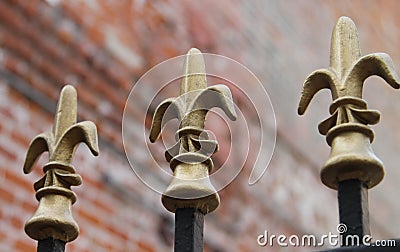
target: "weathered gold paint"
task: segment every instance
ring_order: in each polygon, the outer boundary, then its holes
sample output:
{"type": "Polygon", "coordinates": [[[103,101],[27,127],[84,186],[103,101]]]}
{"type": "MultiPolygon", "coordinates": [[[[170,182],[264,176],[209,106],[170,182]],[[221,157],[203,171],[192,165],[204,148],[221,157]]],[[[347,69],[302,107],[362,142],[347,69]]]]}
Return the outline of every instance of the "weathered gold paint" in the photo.
{"type": "Polygon", "coordinates": [[[330,63],[330,68],[316,70],[307,77],[304,83],[298,110],[299,115],[304,114],[313,96],[320,90],[325,88],[330,89],[333,102],[329,109],[331,116],[319,124],[319,132],[326,136],[327,143],[331,146],[331,152],[321,171],[321,181],[330,188],[337,189],[338,182],[349,179],[358,179],[364,182],[368,188],[375,186],[384,178],[384,168],[382,162],[375,155],[371,147],[374,136],[373,130],[368,125],[379,123],[380,115],[379,111],[367,109],[367,104],[362,98],[362,92],[365,79],[373,75],[381,76],[391,87],[398,89],[400,85],[400,80],[396,73],[391,57],[384,53],[374,53],[361,57],[358,34],[356,27],[352,20],[346,17],[340,17],[332,33],[330,63]]]}
{"type": "Polygon", "coordinates": [[[30,173],[37,160],[43,152],[49,151],[49,162],[43,167],[44,177],[35,183],[34,187],[39,205],[35,213],[25,224],[25,231],[32,239],[39,240],[50,238],[58,239],[67,242],[74,240],[79,235],[79,228],[72,216],[71,207],[76,200],[76,195],[69,187],[80,185],[82,182],[81,176],[75,172],[75,170],[71,163],[77,145],[81,142],[86,143],[91,151],[96,157],[99,153],[98,149],[97,130],[95,124],[89,121],[77,123],[77,95],[74,87],[67,85],[62,89],[55,116],[52,132],[42,133],[32,140],[27,152],[23,169],[24,173],[30,173]]]}
{"type": "Polygon", "coordinates": [[[219,107],[233,120],[237,119],[231,93],[228,87],[221,85],[215,85],[207,88],[207,84],[204,57],[198,49],[191,48],[186,56],[181,84],[180,95],[178,98],[170,98],[161,103],[157,108],[153,117],[152,126],[150,132],[150,138],[151,142],[155,142],[160,134],[163,126],[169,120],[177,117],[180,123],[177,135],[179,140],[176,144],[166,151],[165,155],[174,173],[174,178],[163,194],[162,199],[162,203],[169,211],[174,212],[179,208],[193,208],[198,209],[205,214],[216,209],[219,204],[219,197],[215,189],[210,182],[209,175],[213,167],[213,163],[210,157],[218,148],[218,142],[209,139],[207,134],[204,130],[205,119],[208,111],[213,107],[219,107]]]}

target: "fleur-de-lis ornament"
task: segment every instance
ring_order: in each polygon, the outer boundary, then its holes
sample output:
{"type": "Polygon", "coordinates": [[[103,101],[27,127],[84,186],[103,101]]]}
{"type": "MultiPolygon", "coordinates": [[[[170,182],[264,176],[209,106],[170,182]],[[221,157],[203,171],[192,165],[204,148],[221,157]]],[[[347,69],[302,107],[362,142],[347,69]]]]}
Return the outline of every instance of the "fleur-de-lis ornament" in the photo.
{"type": "Polygon", "coordinates": [[[398,89],[400,85],[400,80],[396,73],[390,56],[384,53],[373,53],[361,57],[358,34],[355,25],[351,19],[346,17],[340,17],[333,31],[331,45],[330,67],[326,69],[319,69],[310,74],[305,80],[298,110],[299,115],[304,114],[313,96],[320,90],[325,88],[330,89],[333,102],[329,109],[331,116],[319,124],[319,132],[326,136],[327,143],[332,147],[330,156],[321,170],[321,181],[330,188],[336,189],[339,181],[351,179],[357,179],[363,182],[369,189],[381,181],[384,175],[383,163],[375,156],[370,145],[374,138],[374,134],[371,128],[367,126],[378,123],[380,119],[380,113],[375,110],[368,109],[367,104],[362,98],[364,80],[373,75],[381,76],[391,87],[398,89]]]}
{"type": "Polygon", "coordinates": [[[43,133],[34,138],[31,143],[27,152],[23,169],[24,173],[30,173],[36,162],[43,152],[49,152],[49,162],[43,166],[44,177],[35,183],[34,187],[39,205],[36,212],[25,224],[25,232],[32,238],[36,240],[41,240],[49,238],[57,239],[67,242],[74,240],[79,235],[79,228],[72,216],[71,210],[71,206],[76,200],[76,194],[71,190],[71,186],[77,186],[81,184],[82,180],[80,175],[76,173],[74,168],[71,164],[72,159],[76,148],[80,142],[86,143],[93,155],[97,156],[99,152],[98,149],[97,130],[95,124],[90,121],[86,121],[77,123],[77,95],[74,87],[67,85],[62,89],[58,103],[53,126],[52,132],[43,133]]]}
{"type": "Polygon", "coordinates": [[[207,112],[214,107],[218,107],[222,109],[230,119],[235,120],[236,114],[231,93],[228,87],[221,85],[216,85],[207,87],[204,58],[199,49],[191,48],[186,56],[184,66],[183,77],[181,83],[180,96],[176,98],[170,98],[161,103],[156,109],[153,118],[152,126],[150,132],[150,138],[151,142],[155,142],[160,134],[163,127],[169,120],[177,118],[180,122],[177,134],[177,143],[166,151],[165,155],[174,174],[174,178],[163,194],[162,199],[163,204],[169,211],[174,212],[179,208],[193,208],[198,209],[205,214],[214,210],[219,205],[219,198],[217,192],[210,182],[209,175],[213,167],[211,156],[217,149],[218,144],[215,140],[211,140],[204,129],[204,125],[207,112]]]}

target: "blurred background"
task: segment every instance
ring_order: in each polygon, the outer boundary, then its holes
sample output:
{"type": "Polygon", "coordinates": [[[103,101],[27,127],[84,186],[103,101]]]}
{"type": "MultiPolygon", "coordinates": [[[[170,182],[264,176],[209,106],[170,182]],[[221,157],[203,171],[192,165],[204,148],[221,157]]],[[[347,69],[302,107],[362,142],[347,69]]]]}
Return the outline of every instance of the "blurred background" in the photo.
{"type": "MultiPolygon", "coordinates": [[[[124,152],[121,134],[123,110],[130,91],[141,76],[152,67],[169,58],[184,54],[193,46],[204,52],[224,55],[245,65],[257,76],[267,91],[274,107],[277,125],[277,140],[274,154],[266,173],[256,185],[249,186],[247,182],[252,166],[247,162],[238,177],[220,192],[221,203],[218,209],[205,217],[205,251],[314,251],[320,248],[260,247],[256,238],[266,230],[271,234],[297,235],[308,234],[321,235],[336,231],[338,220],[336,192],[324,186],[319,180],[319,170],[329,154],[329,147],[317,129],[318,123],[327,117],[331,98],[328,91],[324,91],[315,98],[305,116],[299,117],[296,112],[303,81],[315,69],[328,67],[331,32],[336,21],[342,14],[353,19],[358,28],[362,53],[385,52],[391,55],[396,68],[400,70],[400,29],[399,6],[397,0],[320,0],[250,1],[230,0],[212,1],[78,0],[72,1],[50,0],[1,0],[0,8],[0,251],[35,251],[36,243],[25,234],[23,228],[25,222],[34,212],[37,206],[32,184],[43,175],[41,168],[48,158],[44,154],[31,175],[23,175],[22,167],[29,142],[39,133],[51,130],[57,98],[62,86],[67,83],[75,86],[78,92],[78,103],[79,120],[91,120],[97,124],[100,141],[100,157],[93,158],[85,146],[79,148],[73,162],[84,184],[73,189],[77,194],[78,200],[73,207],[73,214],[80,227],[80,237],[67,245],[67,251],[173,251],[173,216],[161,204],[160,195],[143,184],[131,169],[124,152]]],[[[400,237],[400,205],[398,195],[400,135],[396,124],[400,118],[400,92],[391,89],[381,78],[371,77],[366,81],[364,96],[370,108],[382,111],[382,121],[372,129],[377,133],[372,147],[385,164],[386,176],[378,186],[369,191],[370,220],[373,239],[400,237]]],[[[153,107],[144,119],[139,116],[132,127],[150,126],[153,107]]],[[[144,166],[149,163],[145,152],[139,149],[135,154],[144,166]]],[[[153,96],[156,90],[149,86],[143,94],[153,96]]],[[[274,130],[265,129],[265,137],[273,139],[274,130]]],[[[215,134],[221,145],[230,140],[215,134]]],[[[232,140],[232,145],[239,145],[242,140],[239,136],[232,140]]],[[[139,134],[132,141],[149,141],[139,134]]],[[[213,161],[224,160],[224,154],[218,154],[213,161]]],[[[258,97],[255,89],[248,97],[258,97]]],[[[209,119],[208,127],[217,128],[209,119]]],[[[163,151],[162,143],[156,145],[163,151]]],[[[262,153],[260,158],[270,158],[262,153]]]]}

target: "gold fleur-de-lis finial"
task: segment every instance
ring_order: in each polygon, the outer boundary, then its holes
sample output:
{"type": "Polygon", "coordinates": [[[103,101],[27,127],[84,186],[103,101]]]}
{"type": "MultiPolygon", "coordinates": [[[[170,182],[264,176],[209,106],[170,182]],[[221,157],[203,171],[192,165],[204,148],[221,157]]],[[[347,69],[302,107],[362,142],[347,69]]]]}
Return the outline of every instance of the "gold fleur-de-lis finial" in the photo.
{"type": "Polygon", "coordinates": [[[361,57],[358,34],[354,23],[349,17],[341,17],[338,21],[332,34],[330,64],[329,68],[316,70],[307,77],[304,83],[298,110],[299,115],[304,114],[313,96],[320,90],[325,88],[330,89],[333,102],[329,109],[331,116],[319,124],[319,132],[326,136],[327,142],[332,147],[330,156],[322,168],[321,175],[322,182],[329,187],[337,189],[338,182],[347,179],[358,179],[366,184],[369,189],[381,181],[384,175],[383,164],[373,153],[370,144],[373,140],[374,132],[366,125],[379,123],[380,113],[375,110],[367,109],[367,104],[362,98],[362,92],[365,79],[373,75],[381,76],[391,87],[398,89],[400,85],[400,80],[396,73],[390,56],[384,53],[373,53],[361,57]]]}
{"type": "Polygon", "coordinates": [[[198,49],[193,48],[187,53],[184,64],[183,77],[181,83],[180,96],[176,98],[170,98],[161,103],[157,108],[154,114],[150,135],[151,142],[155,142],[160,134],[163,127],[169,120],[177,118],[180,122],[177,134],[179,139],[177,143],[166,151],[165,155],[174,173],[174,178],[162,196],[162,201],[164,205],[169,211],[174,212],[179,208],[194,208],[206,213],[213,211],[219,205],[219,197],[209,179],[209,173],[212,170],[213,164],[210,156],[216,151],[218,145],[216,141],[209,139],[208,135],[204,129],[204,125],[207,112],[214,107],[220,107],[232,121],[236,119],[236,114],[230,90],[224,85],[216,85],[207,87],[204,57],[198,49]]]}
{"type": "Polygon", "coordinates": [[[34,187],[39,204],[37,211],[25,224],[25,231],[32,239],[41,240],[48,238],[52,238],[68,242],[75,239],[78,235],[79,231],[78,227],[72,216],[71,210],[71,206],[76,200],[76,195],[69,187],[80,185],[82,181],[80,175],[76,174],[74,168],[71,163],[77,145],[81,142],[85,143],[96,157],[99,153],[98,149],[97,130],[94,122],[86,121],[77,123],[77,95],[74,86],[67,85],[62,89],[58,103],[52,131],[40,134],[32,140],[27,152],[23,169],[24,173],[30,173],[36,162],[43,152],[49,151],[49,162],[43,167],[44,177],[35,183],[34,187]]]}

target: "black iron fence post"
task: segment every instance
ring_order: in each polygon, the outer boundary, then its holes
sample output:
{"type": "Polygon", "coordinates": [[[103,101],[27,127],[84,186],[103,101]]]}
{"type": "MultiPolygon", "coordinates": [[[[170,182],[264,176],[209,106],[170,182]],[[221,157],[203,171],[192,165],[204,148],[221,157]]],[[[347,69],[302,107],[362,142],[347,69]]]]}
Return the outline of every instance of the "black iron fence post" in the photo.
{"type": "Polygon", "coordinates": [[[204,215],[215,210],[219,204],[219,197],[209,178],[209,174],[214,166],[210,156],[217,150],[218,143],[210,139],[204,128],[206,114],[212,107],[219,107],[233,120],[237,119],[232,98],[229,88],[223,85],[218,85],[207,87],[204,58],[199,50],[192,48],[186,56],[179,97],[167,99],[158,106],[154,114],[150,137],[151,142],[155,142],[160,134],[163,126],[169,119],[178,118],[179,122],[179,129],[177,133],[179,140],[175,145],[166,151],[165,155],[174,174],[174,178],[162,195],[162,202],[165,208],[175,214],[175,252],[203,251],[203,221],[204,215]]]}
{"type": "Polygon", "coordinates": [[[350,179],[348,180],[340,181],[338,184],[338,191],[339,219],[340,223],[344,224],[347,229],[343,234],[342,239],[342,245],[346,246],[350,246],[349,241],[352,236],[357,236],[359,241],[361,241],[365,235],[370,235],[369,219],[368,200],[368,190],[364,183],[357,179],[350,179]]]}
{"type": "Polygon", "coordinates": [[[77,123],[77,97],[76,90],[70,85],[64,87],[61,93],[57,108],[52,132],[43,133],[34,138],[30,145],[25,159],[24,168],[24,173],[30,173],[40,155],[45,151],[49,151],[49,162],[43,167],[44,177],[35,183],[34,187],[39,204],[35,214],[25,223],[25,232],[33,239],[38,240],[37,252],[61,252],[65,250],[65,244],[77,238],[79,231],[78,225],[72,217],[71,206],[76,200],[76,195],[69,187],[80,185],[82,181],[80,175],[75,173],[75,170],[71,163],[76,147],[81,142],[86,143],[93,154],[97,156],[99,151],[98,150],[97,129],[94,123],[87,121],[77,123]]]}
{"type": "Polygon", "coordinates": [[[38,241],[38,245],[37,250],[39,252],[64,252],[65,250],[65,248],[66,242],[62,240],[51,238],[46,238],[48,239],[43,239],[38,241]]]}
{"type": "Polygon", "coordinates": [[[390,56],[384,53],[377,53],[361,56],[358,34],[356,27],[352,20],[346,17],[340,17],[332,33],[330,67],[326,69],[319,69],[310,74],[305,80],[298,110],[299,115],[304,114],[313,96],[320,90],[325,88],[330,89],[333,101],[329,109],[331,116],[319,124],[319,132],[326,136],[327,143],[331,146],[331,152],[321,171],[321,180],[327,186],[338,191],[339,212],[342,231],[342,246],[357,246],[361,244],[364,236],[370,234],[368,210],[368,189],[375,187],[384,177],[384,168],[382,163],[373,152],[371,146],[374,136],[373,130],[368,126],[379,122],[380,114],[377,110],[368,109],[366,101],[362,100],[363,83],[366,78],[373,75],[381,76],[391,87],[398,89],[400,85],[400,80],[396,73],[390,56]],[[352,244],[356,240],[358,244],[352,244]]]}
{"type": "Polygon", "coordinates": [[[194,208],[178,208],[175,213],[175,240],[174,245],[175,251],[184,251],[203,252],[203,234],[204,218],[204,214],[200,211],[194,208]]]}

